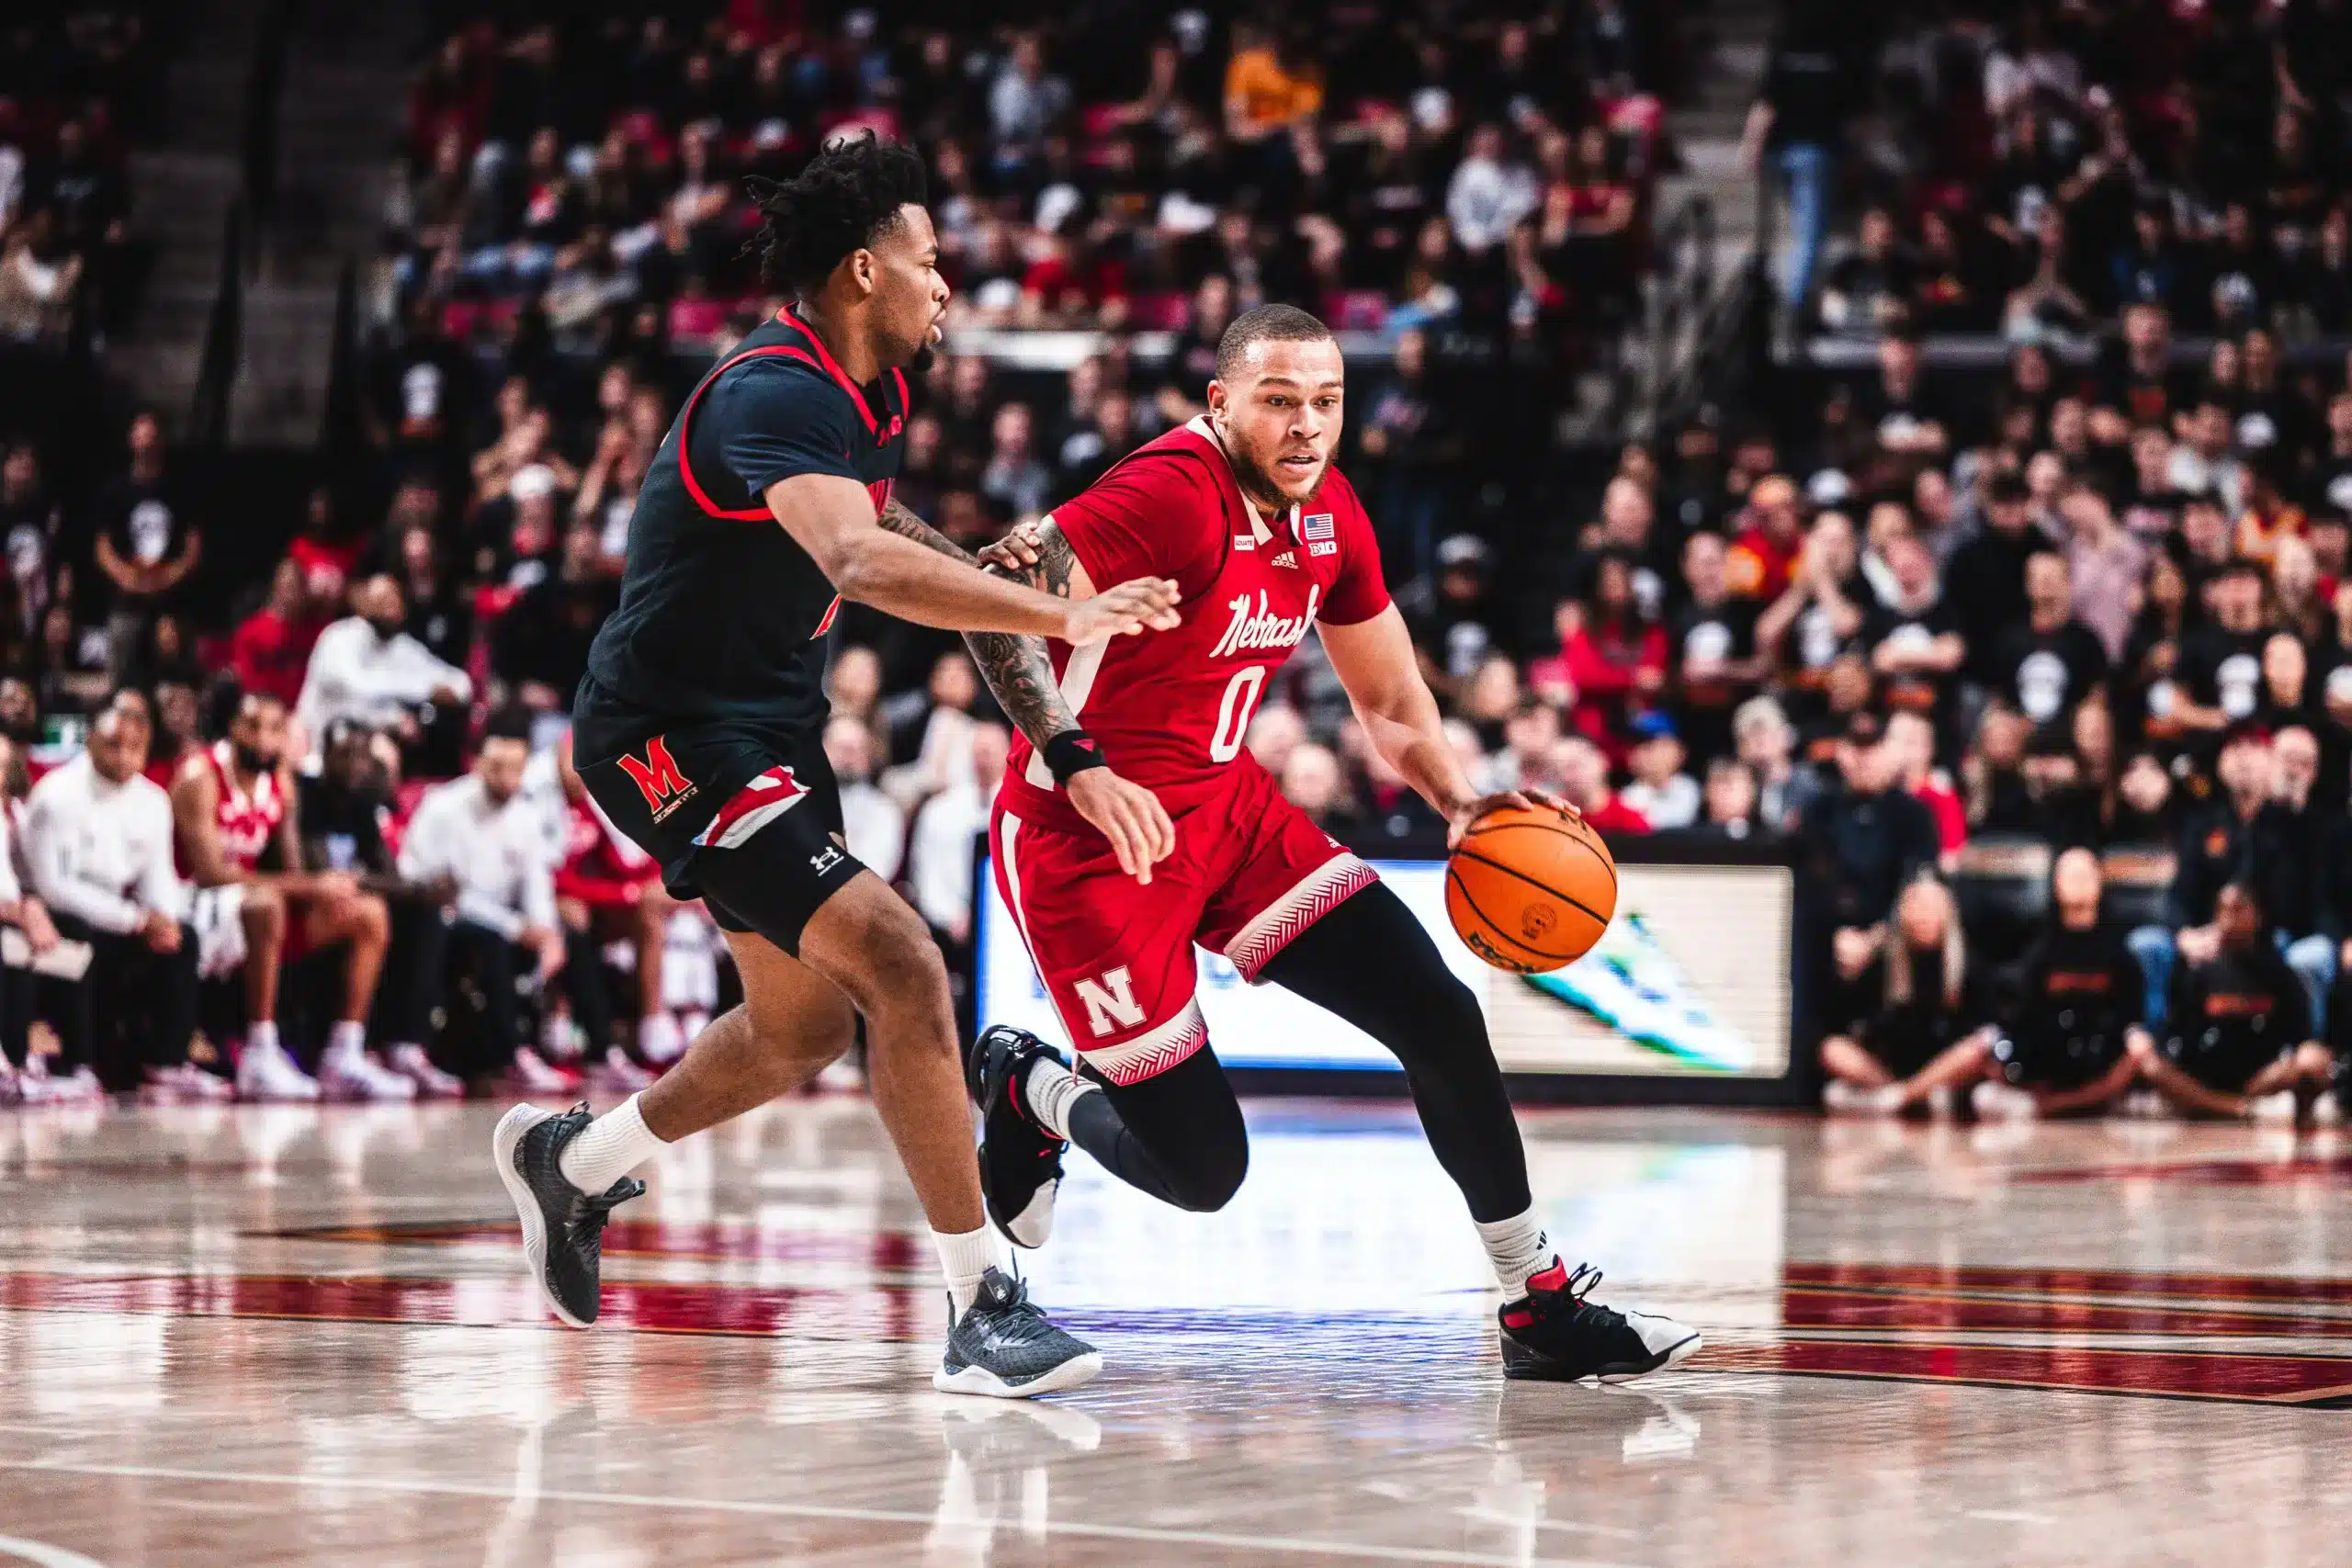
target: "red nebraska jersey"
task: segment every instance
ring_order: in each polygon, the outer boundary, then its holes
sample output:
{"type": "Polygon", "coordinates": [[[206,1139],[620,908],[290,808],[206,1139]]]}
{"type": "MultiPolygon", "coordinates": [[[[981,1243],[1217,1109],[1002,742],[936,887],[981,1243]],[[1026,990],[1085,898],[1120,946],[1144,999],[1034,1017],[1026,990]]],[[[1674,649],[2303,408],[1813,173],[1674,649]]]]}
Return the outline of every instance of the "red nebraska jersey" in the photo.
{"type": "MultiPolygon", "coordinates": [[[[1310,502],[1268,520],[1246,501],[1207,420],[1199,418],[1140,447],[1081,495],[1053,509],[1052,518],[1098,590],[1148,575],[1174,580],[1181,594],[1181,626],[1073,649],[1057,640],[1048,644],[1064,700],[1121,775],[1154,790],[1172,815],[1211,795],[1242,753],[1244,737],[1268,680],[1319,622],[1345,626],[1368,621],[1389,606],[1372,525],[1347,479],[1333,467],[1310,502]]],[[[1024,738],[1016,737],[1000,799],[1027,820],[1090,831],[1024,738]]]]}
{"type": "Polygon", "coordinates": [[[260,775],[250,796],[239,790],[232,762],[231,743],[223,739],[200,753],[220,785],[214,822],[224,858],[243,871],[253,872],[286,819],[287,804],[276,772],[260,775]]]}

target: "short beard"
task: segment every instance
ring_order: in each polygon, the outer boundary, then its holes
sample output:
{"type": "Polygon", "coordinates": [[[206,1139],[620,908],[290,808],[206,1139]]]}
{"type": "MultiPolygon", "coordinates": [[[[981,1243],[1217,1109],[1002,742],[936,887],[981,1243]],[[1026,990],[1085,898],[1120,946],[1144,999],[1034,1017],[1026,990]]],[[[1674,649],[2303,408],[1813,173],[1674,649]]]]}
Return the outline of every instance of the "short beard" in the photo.
{"type": "MultiPolygon", "coordinates": [[[[1298,503],[1286,495],[1269,471],[1260,467],[1231,446],[1227,446],[1226,453],[1242,493],[1254,503],[1282,511],[1298,503]]],[[[1308,493],[1310,499],[1315,492],[1311,490],[1308,493]]],[[[1317,490],[1321,482],[1318,475],[1317,490]]]]}
{"type": "Polygon", "coordinates": [[[915,354],[908,363],[909,367],[920,374],[928,373],[937,360],[936,352],[927,341],[915,354]]]}

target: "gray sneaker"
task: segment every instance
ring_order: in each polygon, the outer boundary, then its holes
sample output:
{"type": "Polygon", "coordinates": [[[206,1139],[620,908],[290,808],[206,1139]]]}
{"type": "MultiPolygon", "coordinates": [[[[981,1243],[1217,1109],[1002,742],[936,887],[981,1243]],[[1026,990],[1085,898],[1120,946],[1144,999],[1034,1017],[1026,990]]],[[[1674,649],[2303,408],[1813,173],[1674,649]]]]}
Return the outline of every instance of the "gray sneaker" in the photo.
{"type": "Polygon", "coordinates": [[[1039,1307],[1029,1301],[1026,1285],[992,1268],[983,1275],[978,1298],[952,1325],[941,1367],[933,1381],[941,1392],[980,1394],[1000,1398],[1024,1398],[1079,1387],[1099,1374],[1103,1359],[1099,1350],[1053,1325],[1039,1307]]]}

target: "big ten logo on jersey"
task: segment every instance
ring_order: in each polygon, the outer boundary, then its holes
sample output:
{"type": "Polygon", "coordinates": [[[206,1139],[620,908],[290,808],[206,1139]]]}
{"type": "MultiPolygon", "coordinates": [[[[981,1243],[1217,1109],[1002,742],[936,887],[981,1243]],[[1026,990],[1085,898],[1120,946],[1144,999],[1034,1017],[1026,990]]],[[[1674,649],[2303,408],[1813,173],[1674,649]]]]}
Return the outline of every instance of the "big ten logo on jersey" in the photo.
{"type": "Polygon", "coordinates": [[[1087,1012],[1090,1030],[1098,1037],[1108,1035],[1117,1029],[1134,1029],[1145,1021],[1145,1009],[1134,998],[1130,969],[1124,965],[1109,970],[1097,978],[1080,978],[1075,982],[1075,989],[1087,1012]]]}
{"type": "Polygon", "coordinates": [[[1252,651],[1295,648],[1303,642],[1314,622],[1321,585],[1311,584],[1303,612],[1295,616],[1279,615],[1271,609],[1267,591],[1261,589],[1253,599],[1248,593],[1238,594],[1227,603],[1233,619],[1212,650],[1212,657],[1226,657],[1252,651]]]}
{"type": "Polygon", "coordinates": [[[617,759],[617,765],[636,783],[643,795],[654,821],[659,823],[695,795],[697,787],[683,774],[670,753],[664,738],[657,735],[647,743],[644,759],[624,754],[617,759]]]}

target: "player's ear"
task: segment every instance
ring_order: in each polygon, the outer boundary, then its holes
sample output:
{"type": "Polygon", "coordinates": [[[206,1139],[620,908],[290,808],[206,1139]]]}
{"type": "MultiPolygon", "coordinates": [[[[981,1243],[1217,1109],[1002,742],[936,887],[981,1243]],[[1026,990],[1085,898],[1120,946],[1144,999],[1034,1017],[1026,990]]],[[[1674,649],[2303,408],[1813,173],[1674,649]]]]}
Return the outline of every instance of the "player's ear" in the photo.
{"type": "Polygon", "coordinates": [[[877,279],[878,261],[872,250],[861,247],[852,252],[846,261],[850,276],[861,298],[870,297],[875,289],[877,279]]]}
{"type": "Polygon", "coordinates": [[[1213,378],[1206,386],[1206,403],[1212,417],[1222,416],[1229,396],[1221,380],[1213,378]]]}

